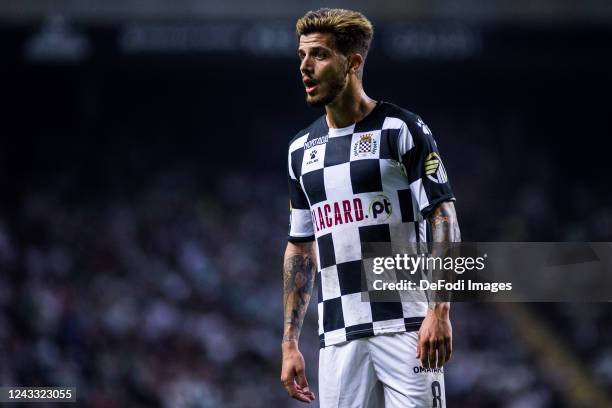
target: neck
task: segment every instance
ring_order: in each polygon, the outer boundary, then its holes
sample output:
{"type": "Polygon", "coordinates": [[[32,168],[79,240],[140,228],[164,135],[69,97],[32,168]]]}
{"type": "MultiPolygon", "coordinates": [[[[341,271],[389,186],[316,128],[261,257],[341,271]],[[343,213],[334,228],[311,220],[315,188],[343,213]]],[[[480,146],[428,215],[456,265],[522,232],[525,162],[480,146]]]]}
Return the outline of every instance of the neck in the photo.
{"type": "Polygon", "coordinates": [[[360,83],[349,83],[347,88],[332,102],[325,106],[327,123],[330,128],[341,128],[349,126],[361,120],[371,112],[376,105],[376,101],[367,96],[360,83]]]}

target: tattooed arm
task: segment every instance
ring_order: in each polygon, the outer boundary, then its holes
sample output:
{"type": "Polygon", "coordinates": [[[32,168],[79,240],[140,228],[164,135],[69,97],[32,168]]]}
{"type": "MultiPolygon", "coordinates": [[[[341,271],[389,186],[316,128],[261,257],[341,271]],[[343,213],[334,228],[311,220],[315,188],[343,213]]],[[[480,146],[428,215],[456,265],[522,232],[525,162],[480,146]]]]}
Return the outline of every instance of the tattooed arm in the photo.
{"type": "Polygon", "coordinates": [[[311,297],[316,271],[316,258],[314,241],[303,243],[288,243],[284,258],[283,272],[284,288],[284,331],[282,345],[283,358],[281,376],[281,381],[290,395],[297,400],[308,403],[315,398],[313,393],[309,390],[305,372],[305,363],[303,357],[298,348],[298,341],[305,314],[311,297]]]}
{"type": "MultiPolygon", "coordinates": [[[[450,302],[430,301],[427,315],[424,320],[419,331],[419,338],[416,357],[421,360],[422,365],[427,368],[440,367],[450,359],[452,352],[452,328],[449,315],[450,307],[450,302]]],[[[460,242],[461,238],[454,203],[450,201],[446,201],[439,204],[430,215],[428,219],[432,226],[433,243],[460,242]]],[[[442,256],[441,248],[434,246],[433,257],[442,256]]]]}
{"type": "Polygon", "coordinates": [[[433,242],[461,242],[461,237],[457,217],[453,201],[446,201],[439,204],[428,218],[432,227],[433,242]]]}
{"type": "Polygon", "coordinates": [[[294,341],[297,343],[304,318],[311,295],[316,271],[316,256],[314,252],[314,241],[305,243],[297,244],[289,242],[284,257],[284,274],[283,278],[284,282],[284,328],[283,343],[294,341]]]}

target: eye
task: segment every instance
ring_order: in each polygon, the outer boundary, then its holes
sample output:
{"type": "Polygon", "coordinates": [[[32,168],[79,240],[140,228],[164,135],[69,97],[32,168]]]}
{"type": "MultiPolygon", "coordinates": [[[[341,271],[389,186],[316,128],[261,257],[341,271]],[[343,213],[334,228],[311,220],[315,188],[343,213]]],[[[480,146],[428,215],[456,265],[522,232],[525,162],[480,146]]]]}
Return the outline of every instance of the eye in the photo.
{"type": "Polygon", "coordinates": [[[313,53],[313,57],[317,59],[318,60],[322,60],[326,58],[327,56],[326,52],[322,50],[318,50],[314,52],[313,53]]]}

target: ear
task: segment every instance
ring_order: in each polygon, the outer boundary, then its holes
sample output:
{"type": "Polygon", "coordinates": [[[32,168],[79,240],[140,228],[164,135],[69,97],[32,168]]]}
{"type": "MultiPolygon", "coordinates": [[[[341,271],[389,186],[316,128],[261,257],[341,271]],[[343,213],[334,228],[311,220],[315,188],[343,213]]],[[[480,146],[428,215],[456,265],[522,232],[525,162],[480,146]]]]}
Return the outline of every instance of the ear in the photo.
{"type": "Polygon", "coordinates": [[[354,53],[349,57],[349,61],[348,62],[349,68],[348,68],[350,73],[357,75],[362,66],[364,62],[364,59],[362,55],[358,53],[354,53]]]}

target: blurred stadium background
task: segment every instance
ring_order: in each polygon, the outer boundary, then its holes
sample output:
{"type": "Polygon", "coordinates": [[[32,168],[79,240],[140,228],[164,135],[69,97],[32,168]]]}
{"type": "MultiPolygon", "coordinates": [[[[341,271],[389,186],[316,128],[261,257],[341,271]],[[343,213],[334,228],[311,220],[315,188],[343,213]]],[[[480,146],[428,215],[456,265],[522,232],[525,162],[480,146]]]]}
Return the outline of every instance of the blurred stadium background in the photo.
{"type": "MultiPolygon", "coordinates": [[[[457,204],[464,241],[612,241],[612,192],[610,188],[610,161],[612,66],[612,3],[603,0],[577,1],[338,1],[329,3],[274,0],[264,4],[236,1],[46,1],[0,1],[0,99],[2,104],[0,171],[0,384],[22,386],[70,385],[78,387],[79,405],[97,407],[296,407],[280,385],[281,293],[281,260],[287,230],[286,155],[288,139],[322,112],[307,108],[298,70],[294,21],[306,11],[324,5],[359,9],[374,21],[376,32],[363,83],[370,97],[394,102],[424,116],[439,142],[458,199],[457,204]]],[[[605,304],[455,304],[452,311],[456,352],[445,370],[448,407],[612,407],[612,308],[605,304]]],[[[312,307],[301,340],[311,385],[316,387],[317,360],[316,307],[312,307]]]]}

